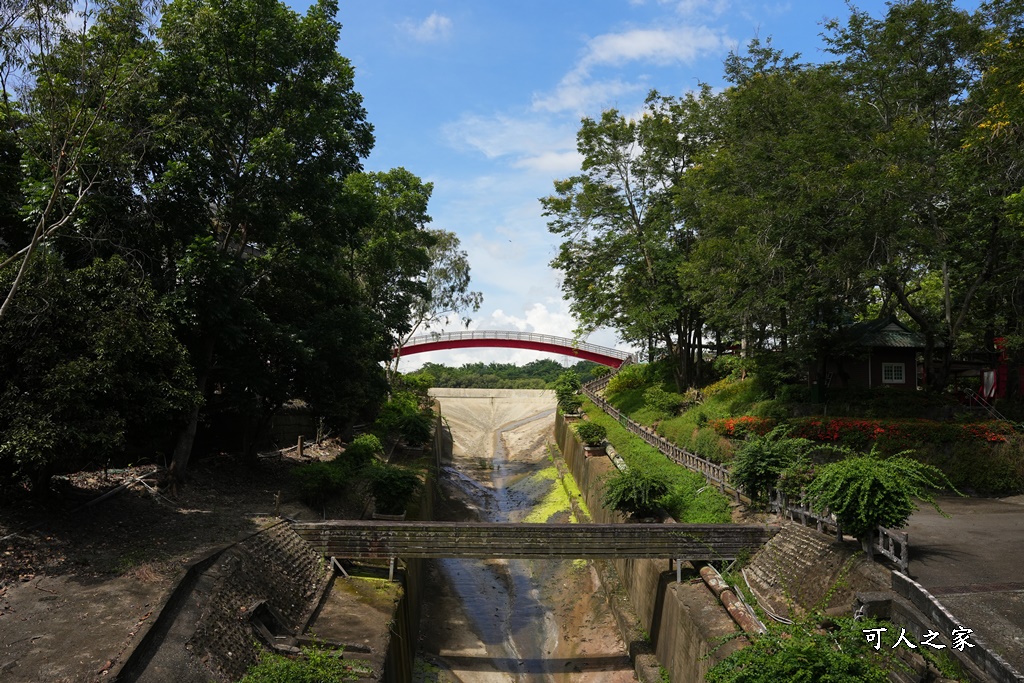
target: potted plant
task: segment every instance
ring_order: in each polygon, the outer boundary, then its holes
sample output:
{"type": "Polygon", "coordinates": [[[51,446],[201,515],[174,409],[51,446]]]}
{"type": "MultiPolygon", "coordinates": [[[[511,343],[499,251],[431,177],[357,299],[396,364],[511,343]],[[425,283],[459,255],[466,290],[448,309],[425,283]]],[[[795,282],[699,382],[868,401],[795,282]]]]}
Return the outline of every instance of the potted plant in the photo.
{"type": "Polygon", "coordinates": [[[605,440],[607,433],[605,427],[590,421],[584,421],[576,424],[575,429],[578,436],[584,444],[585,452],[587,456],[600,455],[605,453],[605,440]]]}

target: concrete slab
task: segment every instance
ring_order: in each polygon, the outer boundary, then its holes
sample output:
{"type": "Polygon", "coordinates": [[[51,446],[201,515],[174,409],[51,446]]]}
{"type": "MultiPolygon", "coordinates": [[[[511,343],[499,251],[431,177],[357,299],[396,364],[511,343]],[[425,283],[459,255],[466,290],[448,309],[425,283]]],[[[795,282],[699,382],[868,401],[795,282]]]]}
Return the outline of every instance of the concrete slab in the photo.
{"type": "Polygon", "coordinates": [[[1024,496],[1001,499],[943,497],[937,499],[941,508],[950,518],[944,518],[930,507],[924,507],[913,515],[907,528],[911,550],[910,575],[930,592],[959,619],[964,627],[972,629],[1019,672],[1024,672],[1024,496]]]}

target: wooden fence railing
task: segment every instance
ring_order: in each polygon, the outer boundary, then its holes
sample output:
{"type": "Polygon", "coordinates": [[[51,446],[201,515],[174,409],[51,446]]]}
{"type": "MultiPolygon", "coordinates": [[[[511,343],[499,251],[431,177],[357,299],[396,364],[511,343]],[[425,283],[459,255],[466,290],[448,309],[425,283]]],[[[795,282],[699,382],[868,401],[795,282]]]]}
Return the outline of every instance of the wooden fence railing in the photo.
{"type": "MultiPolygon", "coordinates": [[[[734,497],[738,502],[751,503],[750,499],[740,487],[731,483],[728,468],[712,462],[682,448],[659,435],[651,429],[634,421],[613,406],[599,394],[607,387],[614,373],[583,384],[582,393],[606,413],[618,421],[626,430],[642,439],[674,462],[702,475],[723,493],[734,497]]],[[[769,497],[769,506],[772,511],[786,516],[805,525],[813,524],[821,532],[830,531],[841,539],[842,531],[839,523],[831,512],[820,513],[812,509],[809,504],[803,501],[796,503],[789,501],[781,491],[773,489],[769,497]]],[[[873,540],[875,551],[887,557],[903,571],[907,571],[909,564],[909,537],[906,533],[879,526],[873,540]]]]}

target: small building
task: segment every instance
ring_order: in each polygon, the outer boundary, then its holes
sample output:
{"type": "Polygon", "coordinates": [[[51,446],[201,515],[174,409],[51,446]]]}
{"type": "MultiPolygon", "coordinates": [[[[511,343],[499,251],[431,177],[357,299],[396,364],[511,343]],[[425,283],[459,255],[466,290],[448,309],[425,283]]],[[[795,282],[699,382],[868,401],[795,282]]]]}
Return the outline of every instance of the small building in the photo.
{"type": "Polygon", "coordinates": [[[841,353],[827,360],[827,384],[834,387],[890,387],[894,389],[914,390],[918,388],[918,354],[925,349],[926,343],[924,335],[912,330],[891,316],[848,326],[840,332],[840,343],[841,353]]]}

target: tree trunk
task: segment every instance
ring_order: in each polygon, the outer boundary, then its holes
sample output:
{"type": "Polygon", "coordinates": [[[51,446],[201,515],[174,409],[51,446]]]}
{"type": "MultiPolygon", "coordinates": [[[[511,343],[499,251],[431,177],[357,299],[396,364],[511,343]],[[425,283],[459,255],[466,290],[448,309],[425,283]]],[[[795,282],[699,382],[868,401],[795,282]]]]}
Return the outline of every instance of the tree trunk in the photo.
{"type": "MultiPolygon", "coordinates": [[[[191,454],[197,430],[201,402],[197,401],[191,412],[188,422],[180,434],[173,453],[171,463],[168,469],[172,495],[176,495],[179,487],[183,487],[186,481],[186,471],[191,454]]],[[[204,341],[200,361],[201,372],[197,378],[197,390],[200,396],[205,396],[215,345],[215,341],[212,337],[204,341]]]]}

